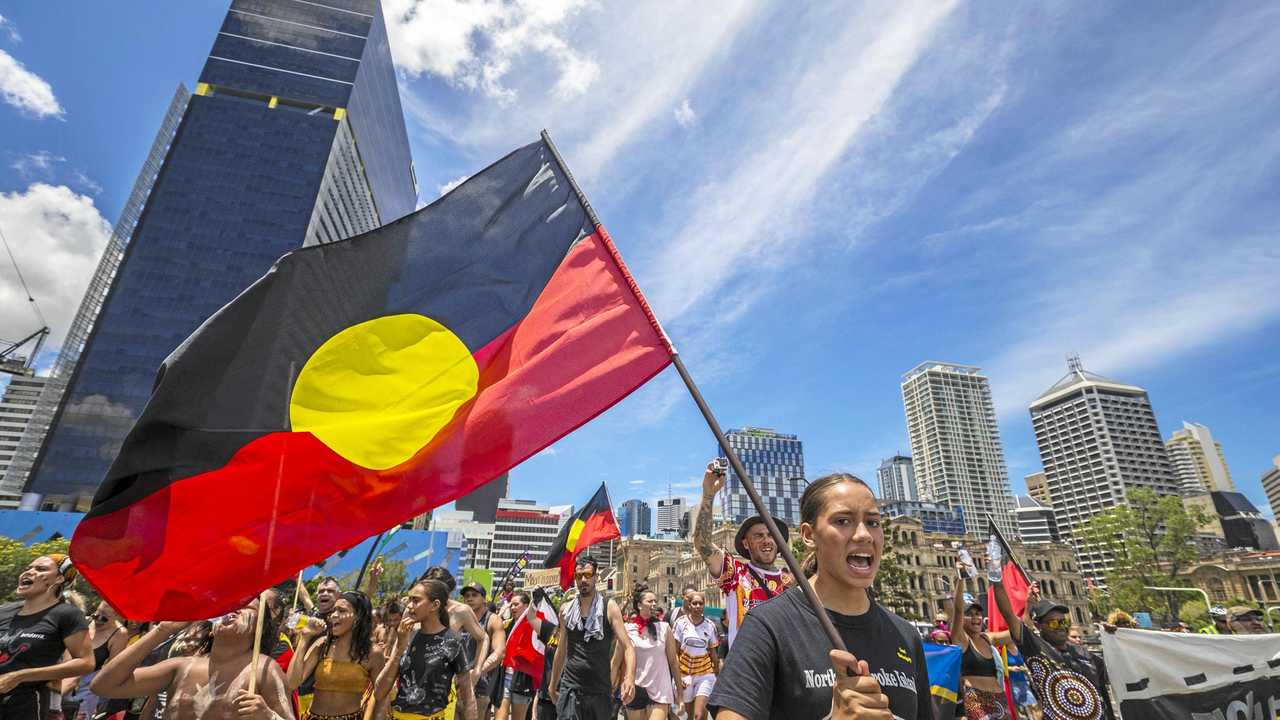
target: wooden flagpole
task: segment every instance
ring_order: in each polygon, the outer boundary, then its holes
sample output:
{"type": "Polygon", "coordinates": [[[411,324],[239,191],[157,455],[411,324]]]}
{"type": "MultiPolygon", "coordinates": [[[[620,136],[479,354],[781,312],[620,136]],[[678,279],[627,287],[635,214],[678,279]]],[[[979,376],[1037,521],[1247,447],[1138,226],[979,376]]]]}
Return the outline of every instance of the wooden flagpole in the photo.
{"type": "MultiPolygon", "coordinates": [[[[786,565],[815,611],[824,631],[835,648],[847,653],[847,648],[812,586],[809,582],[763,500],[748,475],[745,468],[731,447],[719,424],[674,347],[656,320],[650,315],[655,328],[667,343],[673,364],[716,439],[720,448],[730,463],[773,539],[786,565]]],[[[541,136],[580,202],[593,226],[600,228],[601,222],[553,142],[548,132],[543,129],[541,136]]],[[[628,280],[637,298],[647,310],[648,305],[606,235],[603,239],[609,246],[616,263],[628,280]]]]}

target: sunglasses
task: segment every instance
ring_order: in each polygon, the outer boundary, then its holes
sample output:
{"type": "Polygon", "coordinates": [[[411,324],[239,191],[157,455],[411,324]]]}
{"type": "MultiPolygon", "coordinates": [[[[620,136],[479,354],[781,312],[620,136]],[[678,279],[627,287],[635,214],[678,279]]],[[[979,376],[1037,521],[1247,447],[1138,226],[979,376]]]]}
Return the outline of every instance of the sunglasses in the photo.
{"type": "Polygon", "coordinates": [[[94,621],[100,623],[104,623],[110,620],[109,617],[102,614],[94,614],[89,617],[94,621]]]}
{"type": "Polygon", "coordinates": [[[1064,618],[1051,620],[1041,623],[1046,629],[1055,630],[1067,629],[1071,626],[1071,621],[1064,618]]]}
{"type": "Polygon", "coordinates": [[[575,577],[582,579],[589,579],[594,577],[595,575],[594,571],[588,570],[580,571],[575,573],[575,577]]]}

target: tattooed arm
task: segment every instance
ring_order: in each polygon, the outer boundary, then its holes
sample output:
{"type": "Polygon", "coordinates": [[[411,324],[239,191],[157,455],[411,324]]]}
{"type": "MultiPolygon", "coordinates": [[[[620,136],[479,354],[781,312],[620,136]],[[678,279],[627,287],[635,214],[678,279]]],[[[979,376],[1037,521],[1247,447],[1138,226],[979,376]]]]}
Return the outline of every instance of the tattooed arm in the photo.
{"type": "Polygon", "coordinates": [[[725,553],[713,544],[711,536],[714,523],[713,514],[713,507],[715,496],[724,485],[727,477],[725,473],[714,471],[713,465],[709,463],[704,473],[703,484],[703,492],[694,529],[694,547],[706,565],[709,573],[716,578],[720,578],[723,572],[725,553]]]}

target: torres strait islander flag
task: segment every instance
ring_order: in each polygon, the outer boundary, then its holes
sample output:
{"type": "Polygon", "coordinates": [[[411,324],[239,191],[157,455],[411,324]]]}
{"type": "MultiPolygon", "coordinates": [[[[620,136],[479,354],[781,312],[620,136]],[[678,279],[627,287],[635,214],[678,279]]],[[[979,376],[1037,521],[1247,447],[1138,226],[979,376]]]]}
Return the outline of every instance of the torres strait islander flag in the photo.
{"type": "Polygon", "coordinates": [[[126,440],[71,543],[77,567],[109,603],[129,619],[197,620],[239,607],[268,586],[375,533],[455,499],[513,467],[615,404],[671,363],[672,348],[618,254],[544,134],[542,140],[518,149],[418,212],[349,240],[295,250],[194,332],[164,361],[148,404],[126,440]]]}
{"type": "Polygon", "coordinates": [[[560,567],[560,587],[567,590],[573,582],[573,575],[578,554],[595,543],[622,537],[613,512],[606,485],[602,483],[600,487],[588,502],[563,526],[544,563],[545,568],[560,567]]]}

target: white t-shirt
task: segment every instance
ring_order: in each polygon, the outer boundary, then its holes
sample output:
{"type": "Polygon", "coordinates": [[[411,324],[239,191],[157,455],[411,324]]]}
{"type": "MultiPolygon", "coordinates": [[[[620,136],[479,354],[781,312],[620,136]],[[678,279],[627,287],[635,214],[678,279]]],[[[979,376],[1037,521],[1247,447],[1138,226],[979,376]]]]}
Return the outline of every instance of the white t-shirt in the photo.
{"type": "Polygon", "coordinates": [[[681,676],[697,676],[715,673],[714,659],[711,653],[718,645],[717,634],[715,624],[705,616],[700,624],[695,625],[687,615],[683,615],[675,621],[673,628],[674,637],[678,644],[678,656],[681,676]]]}

